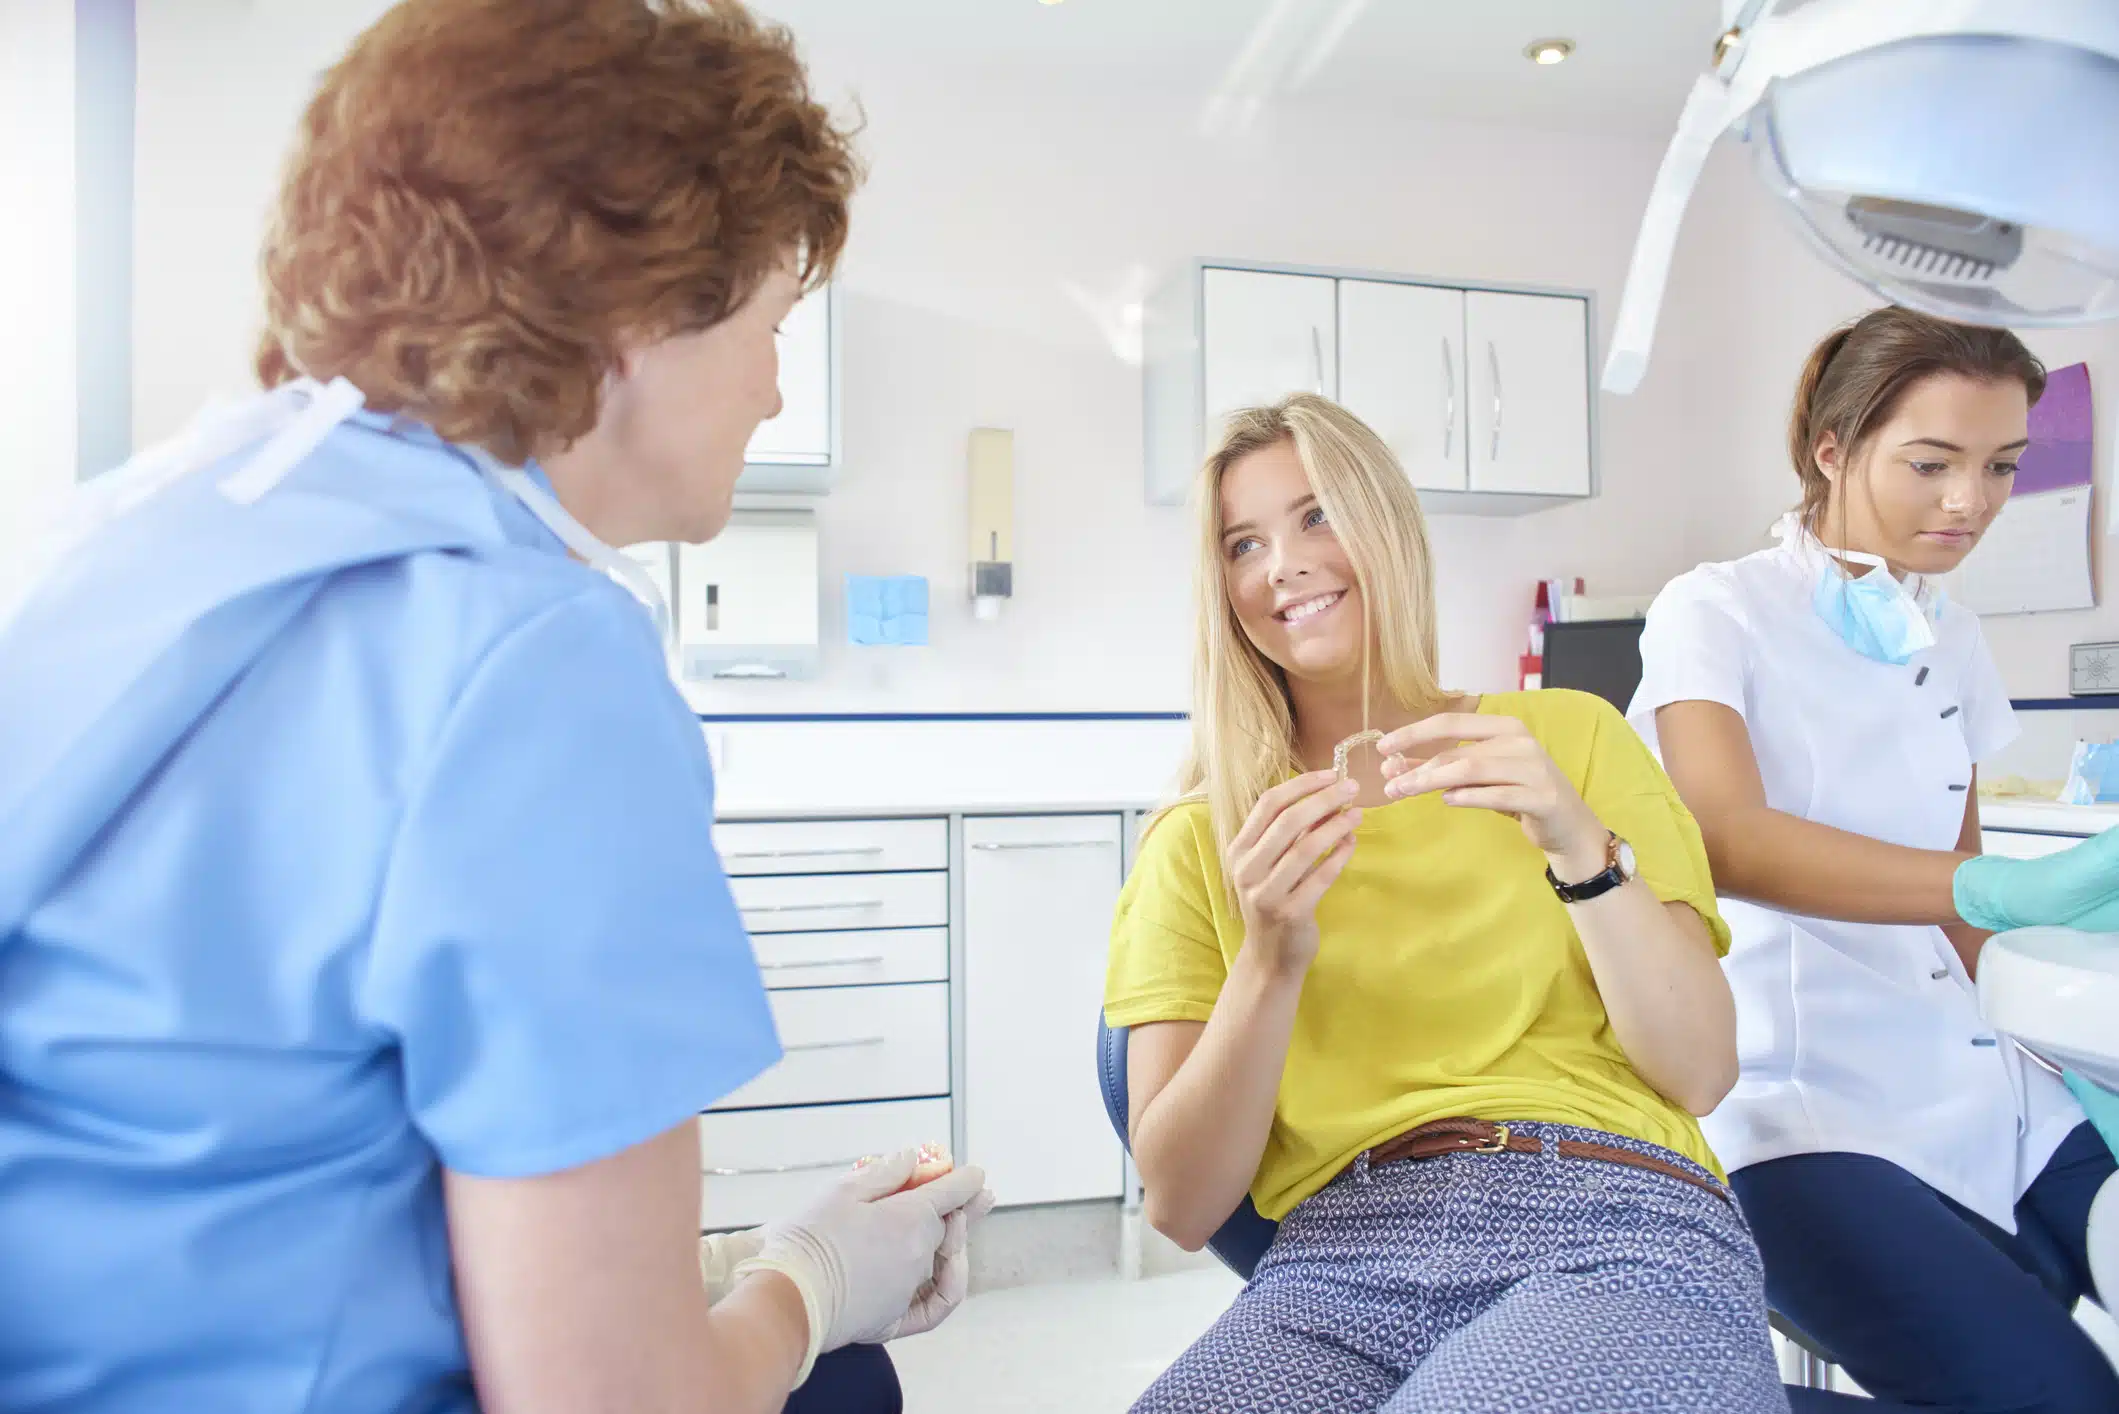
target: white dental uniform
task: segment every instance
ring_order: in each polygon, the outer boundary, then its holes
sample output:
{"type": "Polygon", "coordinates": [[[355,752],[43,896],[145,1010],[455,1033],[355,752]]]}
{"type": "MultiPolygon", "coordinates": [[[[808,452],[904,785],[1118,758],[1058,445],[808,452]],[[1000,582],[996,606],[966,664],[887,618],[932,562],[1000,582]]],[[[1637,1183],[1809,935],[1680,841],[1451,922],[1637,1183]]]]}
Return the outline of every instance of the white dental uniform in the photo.
{"type": "MultiPolygon", "coordinates": [[[[1728,1170],[1804,1152],[1857,1152],[1885,1159],[2009,1232],[2015,1231],[2014,1204],[2084,1114],[2063,1086],[1984,1024],[1970,978],[1940,927],[1822,921],[1724,897],[1720,906],[1735,938],[1724,965],[1737,1003],[1740,1079],[1702,1129],[1728,1170]]],[[[1667,584],[1650,609],[1641,644],[1643,672],[1628,718],[1660,757],[1654,712],[1682,700],[1719,702],[1744,717],[1769,807],[1897,845],[1936,851],[1957,847],[1974,766],[2015,737],[2014,715],[1974,614],[1944,598],[1934,614],[1935,643],[1898,667],[1848,647],[1812,606],[1819,575],[1835,571],[1814,539],[1794,533],[1777,546],[1732,562],[1703,565],[1667,584]]]]}

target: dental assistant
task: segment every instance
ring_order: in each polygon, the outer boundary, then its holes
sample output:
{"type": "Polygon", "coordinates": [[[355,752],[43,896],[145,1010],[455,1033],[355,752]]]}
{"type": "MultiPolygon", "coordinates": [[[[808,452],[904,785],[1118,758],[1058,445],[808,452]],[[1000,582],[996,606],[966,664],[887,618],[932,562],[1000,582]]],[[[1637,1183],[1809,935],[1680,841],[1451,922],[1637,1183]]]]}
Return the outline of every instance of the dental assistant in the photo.
{"type": "Polygon", "coordinates": [[[712,538],[726,523],[747,440],[778,407],[775,325],[839,258],[857,166],[846,136],[812,98],[790,39],[726,0],[409,0],[386,13],[324,77],[301,125],[264,252],[263,396],[218,410],[84,490],[52,563],[0,626],[0,1408],[77,1414],[174,1409],[236,1414],[574,1414],[588,1410],[895,1410],[899,1393],[877,1342],[936,1323],[963,1297],[965,1224],[990,1199],[975,1168],[900,1194],[914,1156],[876,1163],[785,1222],[701,1244],[698,1114],[780,1057],[763,989],[712,840],[713,782],[698,723],[669,679],[654,617],[607,574],[631,569],[611,545],[712,538]]]}
{"type": "Polygon", "coordinates": [[[2119,832],[2037,861],[1981,857],[1976,768],[2016,735],[2010,705],[1975,618],[1934,583],[1969,555],[2005,503],[2045,370],[2014,335],[1885,307],[1829,335],[1812,353],[1793,401],[1789,449],[1803,493],[1775,548],[1679,576],[1654,601],[1642,639],[1643,681],[1629,711],[1700,824],[1734,943],[1725,963],[1737,1000],[1741,1079],[1704,1125],[1764,1253],[1768,1297],[1878,1399],[1929,1409],[2050,1414],[2119,1410],[2119,1378],[2069,1311],[2092,1288],[2084,1239],[2090,1204],[2115,1165],[2065,1086],[1983,1023],[1971,980],[1990,932],[2036,923],[2119,930],[2119,832]]]}

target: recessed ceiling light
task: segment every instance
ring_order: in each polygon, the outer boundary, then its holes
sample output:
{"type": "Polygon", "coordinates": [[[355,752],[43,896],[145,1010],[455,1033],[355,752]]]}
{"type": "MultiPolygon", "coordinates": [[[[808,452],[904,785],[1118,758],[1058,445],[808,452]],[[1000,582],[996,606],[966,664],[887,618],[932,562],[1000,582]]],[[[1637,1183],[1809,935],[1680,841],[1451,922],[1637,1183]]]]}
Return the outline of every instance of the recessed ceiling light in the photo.
{"type": "Polygon", "coordinates": [[[1064,0],[1040,0],[1041,4],[1049,6],[1059,5],[1064,0]]]}
{"type": "Polygon", "coordinates": [[[1575,46],[1573,41],[1565,38],[1552,38],[1534,41],[1525,47],[1523,52],[1525,57],[1542,66],[1559,65],[1573,54],[1575,46]]]}

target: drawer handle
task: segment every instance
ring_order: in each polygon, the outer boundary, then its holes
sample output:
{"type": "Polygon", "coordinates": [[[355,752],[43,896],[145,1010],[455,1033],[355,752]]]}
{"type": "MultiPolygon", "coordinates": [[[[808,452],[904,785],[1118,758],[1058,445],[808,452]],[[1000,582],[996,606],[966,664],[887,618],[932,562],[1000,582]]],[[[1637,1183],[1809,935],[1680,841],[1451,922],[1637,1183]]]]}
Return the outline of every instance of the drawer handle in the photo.
{"type": "Polygon", "coordinates": [[[870,1036],[860,1038],[796,1043],[783,1045],[783,1051],[789,1053],[801,1051],[816,1051],[857,1048],[882,1045],[886,1038],[881,1036],[870,1036]]]}
{"type": "Polygon", "coordinates": [[[724,853],[723,859],[734,860],[822,858],[879,855],[885,852],[881,846],[841,847],[782,850],[739,851],[724,853]]]}
{"type": "Polygon", "coordinates": [[[818,903],[738,906],[741,913],[778,914],[837,911],[882,908],[885,902],[880,899],[868,899],[818,903]]]}
{"type": "Polygon", "coordinates": [[[1002,842],[974,843],[971,847],[978,851],[1017,851],[1112,847],[1115,842],[1108,840],[1063,840],[1058,841],[1002,842]]]}
{"type": "Polygon", "coordinates": [[[859,1157],[805,1163],[737,1168],[724,1168],[712,1167],[703,1169],[704,1176],[729,1178],[740,1177],[784,1175],[840,1169],[852,1169],[859,1161],[859,1157]]]}
{"type": "Polygon", "coordinates": [[[839,966],[872,965],[885,963],[885,955],[876,954],[779,963],[760,964],[760,971],[818,969],[839,966]]]}

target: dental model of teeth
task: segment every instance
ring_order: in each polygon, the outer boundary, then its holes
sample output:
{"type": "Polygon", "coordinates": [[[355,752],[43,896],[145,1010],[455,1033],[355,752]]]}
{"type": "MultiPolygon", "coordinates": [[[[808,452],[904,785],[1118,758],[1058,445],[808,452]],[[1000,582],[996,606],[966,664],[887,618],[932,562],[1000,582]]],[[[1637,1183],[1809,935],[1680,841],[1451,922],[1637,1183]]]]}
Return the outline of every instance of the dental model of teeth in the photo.
{"type": "Polygon", "coordinates": [[[1350,753],[1357,747],[1382,740],[1384,733],[1374,729],[1367,729],[1347,738],[1337,745],[1334,752],[1334,771],[1339,782],[1347,780],[1349,768],[1348,763],[1350,753]]]}
{"type": "MultiPolygon", "coordinates": [[[[916,1166],[910,1179],[895,1192],[905,1192],[940,1178],[954,1170],[953,1158],[945,1146],[932,1143],[923,1143],[918,1148],[916,1166]]],[[[880,1161],[881,1156],[871,1155],[858,1159],[854,1168],[861,1169],[880,1161]]]]}

